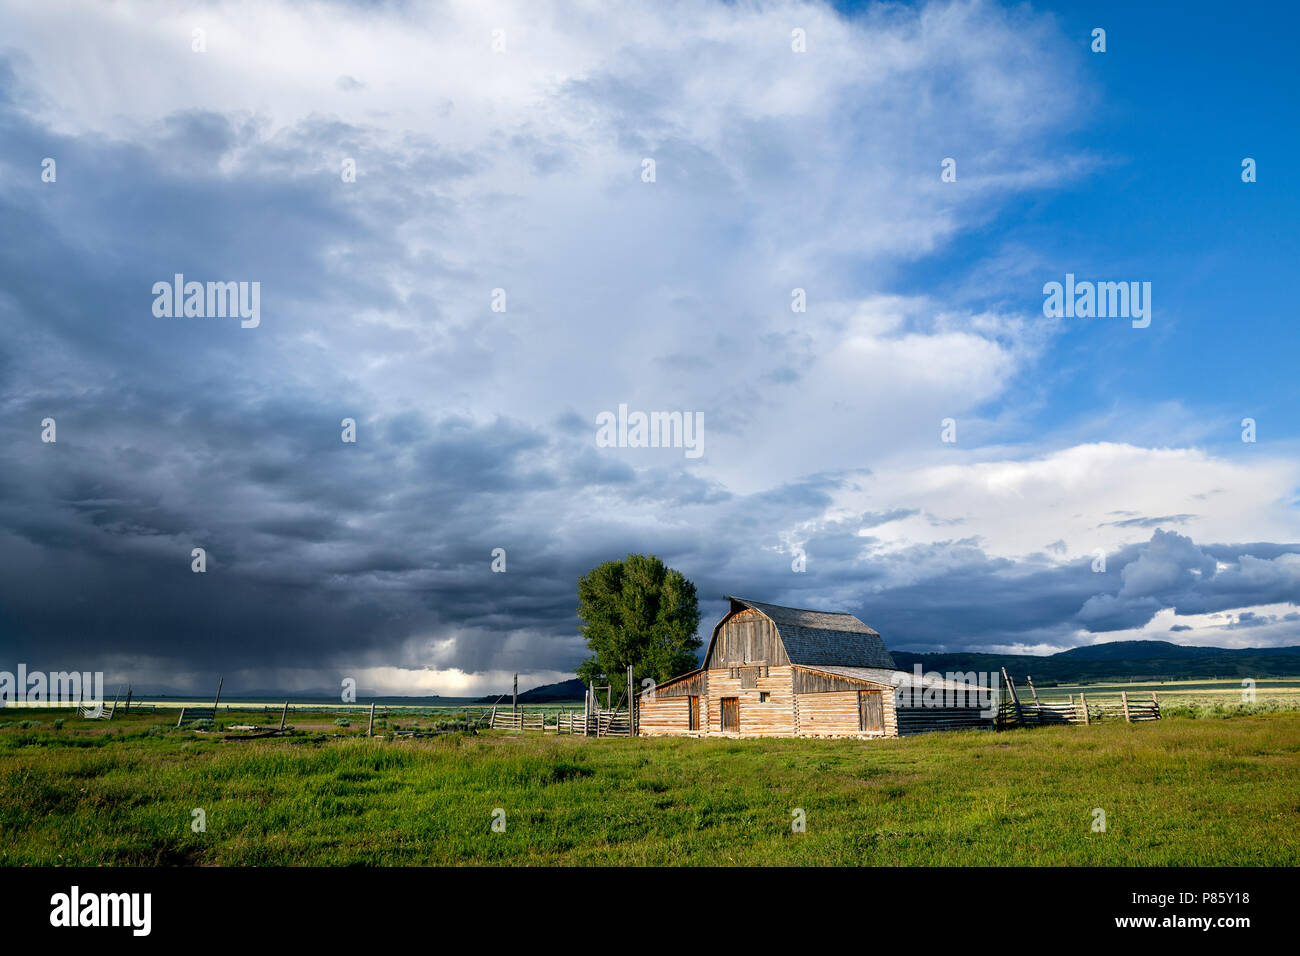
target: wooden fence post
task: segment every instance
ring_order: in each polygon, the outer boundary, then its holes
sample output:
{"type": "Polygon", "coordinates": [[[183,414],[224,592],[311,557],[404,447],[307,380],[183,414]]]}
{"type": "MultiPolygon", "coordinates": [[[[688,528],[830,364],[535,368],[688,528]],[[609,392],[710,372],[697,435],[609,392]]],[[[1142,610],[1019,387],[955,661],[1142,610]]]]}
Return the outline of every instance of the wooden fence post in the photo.
{"type": "Polygon", "coordinates": [[[368,738],[373,736],[373,729],[375,710],[375,703],[372,701],[370,708],[368,729],[367,734],[368,738]]]}
{"type": "Polygon", "coordinates": [[[186,708],[182,707],[178,721],[176,725],[178,729],[182,724],[185,713],[186,708]]]}
{"type": "Polygon", "coordinates": [[[1012,700],[1017,717],[1018,726],[1025,726],[1023,713],[1014,684],[1007,672],[1005,666],[1001,670],[1012,700]]]}
{"type": "Polygon", "coordinates": [[[629,664],[627,668],[627,693],[628,707],[629,737],[636,737],[635,718],[635,700],[633,694],[634,683],[633,680],[633,667],[629,664]]]}
{"type": "Polygon", "coordinates": [[[1121,695],[1126,723],[1131,722],[1129,709],[1126,692],[1122,692],[1121,695]]]}
{"type": "Polygon", "coordinates": [[[1090,717],[1086,700],[1086,695],[1081,692],[1080,695],[1080,699],[1083,709],[1085,725],[1090,725],[1090,717]]]}

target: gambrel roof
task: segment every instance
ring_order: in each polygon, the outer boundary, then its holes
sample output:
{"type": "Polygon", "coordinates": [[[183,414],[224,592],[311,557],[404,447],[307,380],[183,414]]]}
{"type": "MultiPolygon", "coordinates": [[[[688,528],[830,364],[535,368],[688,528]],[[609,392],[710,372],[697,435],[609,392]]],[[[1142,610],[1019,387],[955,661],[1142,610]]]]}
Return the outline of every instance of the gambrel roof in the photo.
{"type": "Polygon", "coordinates": [[[894,669],[896,665],[884,644],[879,633],[851,614],[790,608],[728,596],[732,613],[748,607],[767,617],[776,627],[791,664],[815,666],[835,665],[894,669]]]}

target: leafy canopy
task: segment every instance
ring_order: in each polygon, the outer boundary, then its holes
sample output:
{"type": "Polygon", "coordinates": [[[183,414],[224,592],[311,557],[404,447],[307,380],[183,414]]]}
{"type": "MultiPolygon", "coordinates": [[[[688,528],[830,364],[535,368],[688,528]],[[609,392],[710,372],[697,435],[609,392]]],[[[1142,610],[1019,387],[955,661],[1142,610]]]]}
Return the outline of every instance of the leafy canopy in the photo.
{"type": "Polygon", "coordinates": [[[700,621],[696,585],[652,555],[629,554],[626,559],[604,562],[579,579],[578,587],[580,630],[593,654],[575,670],[583,682],[608,683],[621,687],[630,663],[638,691],[645,677],[659,683],[698,667],[696,652],[703,642],[695,635],[700,621]]]}

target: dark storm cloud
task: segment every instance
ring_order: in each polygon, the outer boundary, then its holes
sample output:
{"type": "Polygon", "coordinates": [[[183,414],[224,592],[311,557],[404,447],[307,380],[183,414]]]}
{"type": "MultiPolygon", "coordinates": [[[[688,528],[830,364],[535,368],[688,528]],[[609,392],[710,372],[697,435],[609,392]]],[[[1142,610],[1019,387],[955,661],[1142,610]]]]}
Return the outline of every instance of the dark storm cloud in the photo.
{"type": "MultiPolygon", "coordinates": [[[[483,625],[503,635],[463,653],[464,666],[486,665],[507,634],[525,626],[547,633],[572,606],[572,571],[562,590],[528,569],[527,553],[545,550],[541,533],[503,533],[513,508],[529,495],[628,478],[607,461],[591,478],[534,458],[548,438],[504,419],[479,424],[455,415],[359,416],[361,440],[353,447],[339,442],[340,418],[370,404],[346,370],[286,348],[271,320],[255,339],[197,321],[157,320],[151,313],[151,283],[183,271],[190,279],[260,279],[265,282],[264,314],[307,307],[322,297],[322,249],[338,234],[364,246],[374,262],[401,253],[389,235],[301,174],[279,175],[305,154],[337,155],[341,142],[365,158],[366,133],[316,118],[267,140],[255,120],[191,111],[166,118],[149,149],[112,142],[59,140],[7,106],[0,114],[5,163],[28,166],[0,196],[3,205],[0,314],[9,333],[0,346],[4,401],[0,602],[6,649],[27,660],[120,656],[185,661],[185,667],[321,665],[346,658],[385,662],[408,637],[483,625]],[[487,572],[491,548],[505,542],[526,552],[514,559],[511,595],[487,572]],[[58,190],[35,191],[28,172],[46,152],[59,158],[58,190]],[[224,176],[214,171],[236,151],[254,154],[256,169],[224,176]],[[41,444],[38,424],[48,415],[58,420],[58,443],[41,444]],[[207,549],[208,573],[190,573],[190,548],[207,549]]],[[[416,145],[414,154],[383,152],[374,161],[418,169],[369,208],[436,210],[441,201],[402,183],[444,181],[465,171],[463,162],[416,145]]],[[[329,275],[330,307],[337,312],[382,306],[393,293],[364,270],[329,275]]],[[[322,176],[337,177],[337,168],[322,158],[322,176]]]]}

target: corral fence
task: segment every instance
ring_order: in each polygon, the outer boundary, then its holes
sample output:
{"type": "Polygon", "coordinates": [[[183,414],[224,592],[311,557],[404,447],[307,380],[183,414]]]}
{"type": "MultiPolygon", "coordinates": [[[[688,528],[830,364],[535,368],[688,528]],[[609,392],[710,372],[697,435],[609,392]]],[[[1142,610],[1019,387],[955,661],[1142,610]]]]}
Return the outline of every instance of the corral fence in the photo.
{"type": "Polygon", "coordinates": [[[637,730],[636,698],[633,692],[633,668],[627,667],[626,688],[621,689],[617,701],[613,698],[614,686],[588,684],[582,710],[560,710],[549,716],[545,710],[519,710],[516,697],[509,711],[495,706],[470,718],[480,722],[486,719],[489,728],[522,732],[527,731],[600,737],[634,737],[637,730]],[[603,690],[605,697],[605,707],[600,705],[600,694],[603,690]]]}
{"type": "Polygon", "coordinates": [[[630,715],[626,709],[615,710],[596,710],[588,712],[564,711],[548,714],[544,711],[491,711],[476,715],[472,715],[472,719],[486,720],[489,729],[499,729],[588,736],[632,736],[630,715]]]}
{"type": "Polygon", "coordinates": [[[1026,679],[1032,695],[1027,699],[1018,693],[1014,681],[1003,668],[1002,672],[1007,692],[1000,703],[995,725],[998,730],[1019,727],[1031,727],[1055,724],[1090,724],[1097,721],[1122,719],[1128,723],[1161,719],[1161,710],[1157,692],[1153,691],[1149,701],[1121,692],[1119,700],[1101,699],[1088,700],[1085,693],[1070,695],[1066,701],[1040,699],[1030,677],[1026,679]]]}

